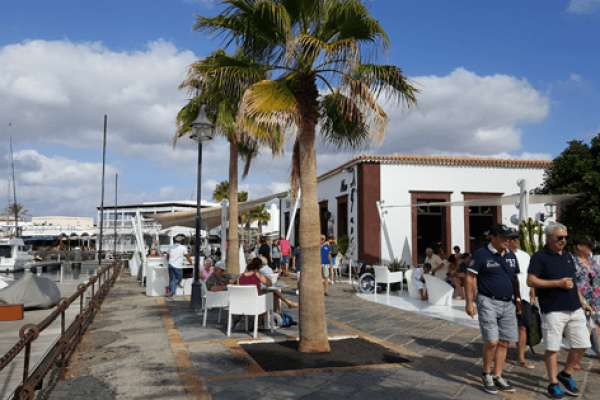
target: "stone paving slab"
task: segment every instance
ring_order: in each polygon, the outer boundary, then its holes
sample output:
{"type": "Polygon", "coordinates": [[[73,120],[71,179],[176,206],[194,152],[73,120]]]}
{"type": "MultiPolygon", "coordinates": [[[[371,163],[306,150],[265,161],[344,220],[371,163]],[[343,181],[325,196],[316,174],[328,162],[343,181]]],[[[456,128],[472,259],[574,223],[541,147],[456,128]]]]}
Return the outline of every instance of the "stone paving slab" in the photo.
{"type": "MultiPolygon", "coordinates": [[[[384,345],[410,359],[408,364],[296,371],[263,372],[238,344],[251,339],[250,334],[243,331],[241,323],[230,338],[226,338],[226,313],[218,325],[216,311],[210,312],[206,329],[201,326],[201,316],[190,309],[189,299],[181,298],[166,303],[146,298],[128,279],[122,279],[110,295],[86,340],[96,342],[95,346],[82,346],[71,378],[55,392],[60,399],[77,392],[73,379],[85,378],[104,395],[110,392],[116,398],[174,399],[185,398],[243,399],[369,399],[477,399],[494,398],[482,392],[479,380],[481,369],[481,343],[477,329],[457,325],[451,322],[420,315],[359,299],[348,285],[335,285],[326,300],[329,336],[357,335],[384,345]],[[190,380],[194,381],[196,391],[185,391],[190,385],[190,380]]],[[[531,358],[537,369],[527,370],[508,364],[505,376],[514,383],[518,392],[504,397],[510,399],[546,399],[543,361],[540,355],[531,358]]],[[[600,378],[597,361],[587,357],[583,364],[585,371],[577,373],[576,377],[584,392],[582,399],[596,399],[600,393],[600,378]]],[[[260,331],[260,340],[284,340],[298,335],[297,327],[274,332],[260,331]]],[[[293,291],[286,291],[286,296],[297,301],[293,291]]],[[[297,320],[297,312],[292,309],[291,313],[297,320]]],[[[294,282],[287,282],[293,288],[294,282]]],[[[514,360],[514,351],[510,355],[514,360]]]]}

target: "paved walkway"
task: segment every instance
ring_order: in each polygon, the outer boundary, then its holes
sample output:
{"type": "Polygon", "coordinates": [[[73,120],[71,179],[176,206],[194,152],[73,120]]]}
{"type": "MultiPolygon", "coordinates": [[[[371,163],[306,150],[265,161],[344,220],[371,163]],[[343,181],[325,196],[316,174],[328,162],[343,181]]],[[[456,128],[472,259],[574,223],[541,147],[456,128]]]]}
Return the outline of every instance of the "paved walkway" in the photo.
{"type": "MultiPolygon", "coordinates": [[[[225,313],[219,326],[216,320],[217,311],[211,312],[207,328],[201,328],[201,318],[190,310],[188,299],[165,302],[162,298],[146,298],[133,279],[124,277],[116,284],[74,358],[65,381],[60,383],[52,395],[51,399],[183,399],[187,398],[242,399],[391,399],[431,399],[450,398],[471,399],[494,398],[480,390],[480,339],[476,329],[359,299],[348,285],[337,285],[327,299],[327,311],[330,336],[359,335],[395,350],[411,360],[408,364],[299,371],[264,372],[239,346],[239,341],[252,339],[245,332],[235,332],[230,339],[225,336],[225,313]]],[[[546,398],[543,360],[538,356],[533,359],[536,369],[528,371],[510,364],[505,376],[517,386],[517,393],[503,396],[512,399],[546,398]]],[[[575,376],[584,392],[583,399],[596,399],[600,393],[598,361],[586,358],[583,364],[584,370],[575,376]]],[[[297,336],[296,329],[283,329],[273,334],[261,334],[262,339],[275,340],[297,336]]]]}

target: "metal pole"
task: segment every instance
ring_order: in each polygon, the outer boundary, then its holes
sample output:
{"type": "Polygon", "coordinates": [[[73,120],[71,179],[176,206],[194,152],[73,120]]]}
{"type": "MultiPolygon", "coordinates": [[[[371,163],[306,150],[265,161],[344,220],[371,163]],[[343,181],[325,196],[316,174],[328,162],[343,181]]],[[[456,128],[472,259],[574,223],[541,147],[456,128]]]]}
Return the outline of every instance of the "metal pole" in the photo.
{"type": "MultiPolygon", "coordinates": [[[[286,236],[286,240],[290,240],[291,233],[294,228],[295,221],[295,217],[300,204],[301,194],[301,189],[298,189],[296,200],[292,212],[290,219],[290,225],[287,232],[286,236]]],[[[295,238],[296,241],[299,238],[295,238]]]]}
{"type": "Polygon", "coordinates": [[[116,259],[117,245],[117,217],[118,195],[118,173],[116,173],[115,176],[115,190],[114,221],[114,240],[113,259],[117,260],[116,259]]]}
{"type": "Polygon", "coordinates": [[[201,169],[202,161],[202,142],[199,138],[198,143],[198,152],[197,175],[197,205],[196,212],[195,231],[196,237],[194,245],[194,274],[191,297],[191,304],[192,308],[197,309],[201,308],[202,304],[202,300],[201,285],[199,281],[199,268],[200,254],[201,232],[201,177],[202,167],[201,169]]]}
{"type": "Polygon", "coordinates": [[[104,198],[105,176],[105,167],[106,149],[107,127],[107,116],[105,113],[104,118],[103,141],[102,166],[101,200],[100,211],[100,225],[98,254],[98,263],[100,266],[102,257],[103,237],[104,208],[104,198]]]}
{"type": "Polygon", "coordinates": [[[15,172],[14,161],[12,141],[12,135],[9,139],[10,153],[10,157],[12,173],[13,199],[13,210],[15,221],[15,237],[19,237],[18,217],[18,213],[19,213],[16,194],[16,185],[15,172]]]}

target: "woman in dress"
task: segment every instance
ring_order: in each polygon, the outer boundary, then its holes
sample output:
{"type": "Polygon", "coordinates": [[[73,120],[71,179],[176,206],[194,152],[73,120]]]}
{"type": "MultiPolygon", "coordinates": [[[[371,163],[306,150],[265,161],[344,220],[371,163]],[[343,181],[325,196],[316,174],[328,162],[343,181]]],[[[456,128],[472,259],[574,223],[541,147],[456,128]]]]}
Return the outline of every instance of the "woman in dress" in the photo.
{"type": "Polygon", "coordinates": [[[572,252],[576,268],[576,283],[581,296],[584,310],[591,312],[592,328],[592,341],[594,349],[600,359],[600,354],[597,341],[600,325],[600,265],[592,257],[593,242],[587,238],[576,238],[573,242],[572,252]]]}

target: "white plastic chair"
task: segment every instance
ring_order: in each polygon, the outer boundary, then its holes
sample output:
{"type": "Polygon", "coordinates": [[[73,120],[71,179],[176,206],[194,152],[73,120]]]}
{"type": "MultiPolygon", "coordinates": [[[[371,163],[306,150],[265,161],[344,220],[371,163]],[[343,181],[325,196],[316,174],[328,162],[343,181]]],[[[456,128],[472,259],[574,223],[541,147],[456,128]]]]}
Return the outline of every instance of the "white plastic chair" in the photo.
{"type": "Polygon", "coordinates": [[[406,279],[407,283],[408,293],[410,298],[420,299],[421,298],[418,290],[413,279],[413,269],[409,269],[405,271],[404,275],[406,279]]]}
{"type": "Polygon", "coordinates": [[[208,310],[218,308],[218,324],[221,320],[221,313],[222,309],[228,307],[228,292],[224,291],[212,292],[207,290],[207,287],[204,281],[199,280],[202,286],[202,301],[203,323],[203,327],[206,327],[208,310]]]}
{"type": "MultiPolygon", "coordinates": [[[[256,286],[252,285],[228,285],[229,299],[228,325],[227,330],[227,337],[231,336],[232,320],[232,315],[254,316],[254,327],[253,338],[257,338],[258,334],[258,316],[262,314],[267,314],[266,322],[268,327],[272,330],[271,319],[271,307],[269,307],[268,302],[271,297],[265,294],[259,296],[256,286]]],[[[247,317],[246,319],[246,330],[247,328],[247,317]]]]}
{"type": "Polygon", "coordinates": [[[428,297],[428,301],[431,305],[452,306],[452,298],[454,290],[453,287],[444,281],[436,277],[429,274],[424,274],[425,283],[427,290],[428,297]]]}
{"type": "Polygon", "coordinates": [[[394,272],[389,271],[388,267],[375,265],[374,267],[375,275],[375,293],[377,293],[377,284],[381,283],[385,283],[387,288],[386,293],[388,296],[390,292],[390,285],[393,283],[401,283],[401,290],[403,290],[403,280],[404,276],[402,271],[394,272]]]}

